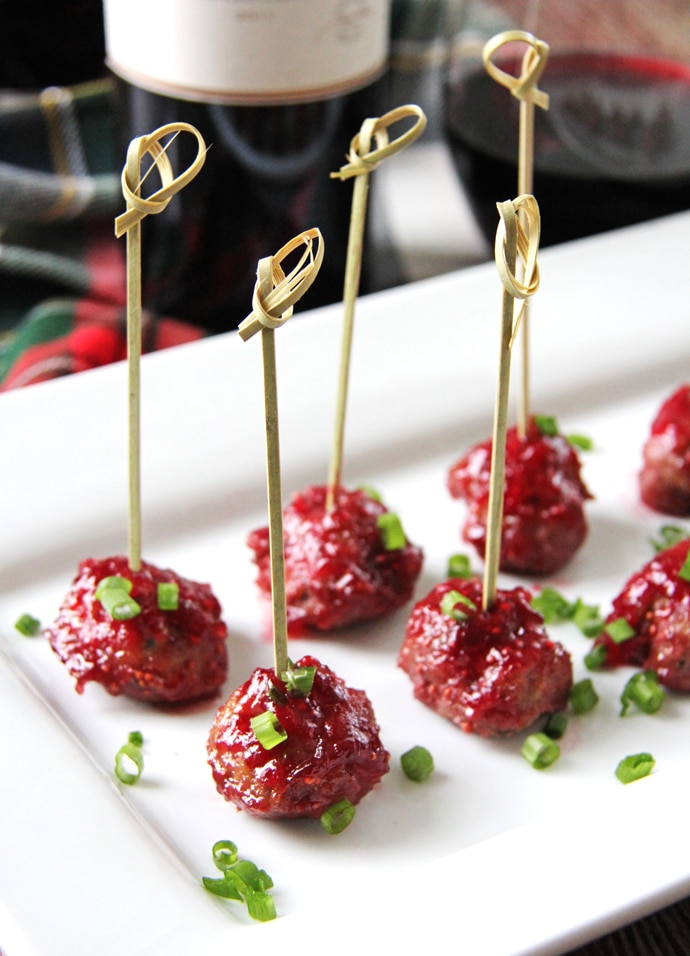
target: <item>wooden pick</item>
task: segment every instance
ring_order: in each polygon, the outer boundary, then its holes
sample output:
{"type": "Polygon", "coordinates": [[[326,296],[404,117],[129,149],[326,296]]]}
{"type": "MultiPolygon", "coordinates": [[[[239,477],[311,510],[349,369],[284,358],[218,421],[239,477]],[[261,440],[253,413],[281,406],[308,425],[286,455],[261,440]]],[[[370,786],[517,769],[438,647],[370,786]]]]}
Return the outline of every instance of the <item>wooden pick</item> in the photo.
{"type": "Polygon", "coordinates": [[[131,570],[138,571],[141,567],[140,387],[141,334],[141,222],[147,215],[161,213],[175,194],[197,175],[205,162],[206,147],[202,136],[192,125],[172,122],[149,134],[133,139],[129,146],[121,180],[127,211],[115,219],[115,235],[119,238],[126,233],[127,332],[129,523],[128,531],[129,563],[131,570]],[[170,136],[174,137],[182,132],[190,132],[196,137],[199,149],[196,158],[186,171],[175,177],[166,150],[172,140],[163,146],[161,141],[170,136]],[[161,189],[146,198],[141,196],[141,163],[146,154],[150,156],[161,180],[161,189]]]}
{"type": "Polygon", "coordinates": [[[532,195],[521,195],[517,199],[497,204],[500,218],[495,245],[495,258],[503,286],[499,365],[495,405],[486,540],[483,606],[486,611],[495,601],[500,558],[505,478],[505,455],[510,377],[510,360],[512,346],[524,303],[539,287],[539,272],[537,258],[540,229],[539,209],[532,195]],[[516,277],[518,257],[522,265],[523,280],[516,277]],[[516,316],[516,306],[519,302],[520,306],[516,316]]]}
{"type": "Polygon", "coordinates": [[[349,162],[330,177],[343,180],[356,177],[353,191],[344,284],[344,319],[342,335],[334,434],[330,463],[326,503],[326,510],[333,510],[335,490],[341,483],[345,422],[355,306],[359,291],[363,250],[363,243],[370,173],[386,158],[398,152],[416,140],[424,131],[427,121],[424,112],[417,105],[406,105],[397,108],[378,118],[369,118],[364,121],[358,134],[352,139],[347,157],[349,162]],[[396,123],[414,117],[416,122],[396,139],[389,140],[388,129],[396,123]],[[372,150],[372,140],[376,145],[372,150]]]}
{"type": "MultiPolygon", "coordinates": [[[[508,89],[520,101],[518,157],[518,173],[517,190],[519,195],[531,194],[533,190],[534,150],[534,107],[548,109],[550,97],[536,86],[546,66],[549,50],[548,44],[523,31],[513,30],[502,32],[487,42],[483,50],[483,60],[487,71],[495,80],[508,89]],[[527,49],[523,56],[520,75],[516,76],[498,68],[492,58],[501,47],[515,43],[527,44],[527,49]]],[[[518,430],[521,435],[526,435],[530,401],[529,308],[525,302],[522,321],[522,380],[518,408],[518,430]]]]}
{"type": "Polygon", "coordinates": [[[289,660],[288,650],[284,558],[284,550],[278,409],[274,330],[284,324],[293,313],[294,305],[304,294],[314,281],[323,261],[324,247],[323,239],[318,229],[311,229],[294,238],[274,256],[261,259],[258,264],[252,311],[237,329],[244,342],[261,330],[264,389],[266,460],[268,498],[274,654],[274,671],[279,678],[287,671],[289,660]],[[282,261],[300,246],[304,246],[304,251],[296,266],[286,275],[281,266],[282,261]],[[318,244],[315,254],[313,247],[316,240],[318,244]]]}

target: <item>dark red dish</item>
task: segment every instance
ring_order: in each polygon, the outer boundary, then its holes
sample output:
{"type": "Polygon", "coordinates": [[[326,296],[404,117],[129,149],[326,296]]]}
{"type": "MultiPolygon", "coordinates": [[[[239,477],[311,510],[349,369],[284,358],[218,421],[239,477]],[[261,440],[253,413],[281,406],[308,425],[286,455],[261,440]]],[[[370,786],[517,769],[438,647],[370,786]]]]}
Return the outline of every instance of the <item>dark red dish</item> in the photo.
{"type": "MultiPolygon", "coordinates": [[[[581,477],[581,464],[576,451],[562,434],[543,433],[533,417],[523,437],[514,426],[507,431],[505,455],[505,485],[499,569],[506,572],[545,575],[556,572],[569,561],[584,542],[588,531],[583,503],[592,497],[581,477]]],[[[485,558],[491,468],[492,438],[473,447],[450,468],[447,485],[452,497],[465,501],[469,510],[462,531],[462,538],[474,547],[481,557],[485,558]]]]}
{"type": "Polygon", "coordinates": [[[112,696],[121,694],[150,703],[182,703],[210,696],[221,687],[227,672],[226,626],[222,620],[220,604],[207,584],[196,583],[145,562],[139,571],[132,572],[126,557],[117,556],[103,559],[87,559],[80,564],[77,575],[60,608],[56,621],[46,632],[52,648],[76,680],[76,689],[80,694],[89,681],[99,682],[112,696]],[[131,596],[140,606],[141,612],[126,621],[113,619],[96,595],[100,582],[113,575],[131,581],[131,596]],[[178,609],[161,611],[158,606],[158,583],[176,583],[178,587],[178,609]]]}
{"type": "Polygon", "coordinates": [[[661,406],[652,424],[649,436],[643,448],[643,464],[639,478],[641,499],[653,510],[670,515],[683,516],[690,515],[690,385],[684,383],[661,406]]]}
{"type": "Polygon", "coordinates": [[[316,667],[313,685],[307,697],[288,693],[286,684],[271,669],[257,668],[218,710],[207,744],[208,758],[217,788],[224,798],[252,814],[268,818],[287,817],[317,818],[339,801],[346,800],[355,805],[376,785],[389,769],[389,755],[382,744],[372,706],[364,691],[350,688],[328,668],[311,656],[304,656],[294,667],[316,667]],[[271,749],[264,749],[251,727],[251,718],[271,711],[287,735],[286,739],[271,749]]]}
{"type": "Polygon", "coordinates": [[[541,616],[530,605],[531,593],[526,589],[498,590],[494,604],[487,610],[482,609],[483,583],[479,580],[458,578],[439,583],[425,598],[414,604],[397,663],[412,680],[416,698],[465,731],[487,737],[511,734],[527,728],[542,715],[565,709],[572,685],[572,666],[568,652],[548,636],[541,616]],[[443,608],[444,597],[456,591],[464,600],[455,606],[459,620],[443,608]]]}
{"type": "MultiPolygon", "coordinates": [[[[291,636],[303,635],[312,631],[328,631],[357,622],[370,620],[389,614],[410,600],[423,563],[422,550],[405,539],[401,547],[388,549],[378,522],[380,516],[388,513],[384,505],[364,490],[337,488],[333,510],[326,511],[327,486],[311,486],[295,495],[283,512],[285,575],[288,629],[291,636]]],[[[260,590],[268,596],[271,592],[269,532],[267,527],[251,532],[247,542],[258,568],[257,583],[260,590]]]]}
{"type": "Polygon", "coordinates": [[[629,579],[612,603],[612,609],[605,621],[604,630],[596,639],[595,644],[606,646],[606,666],[628,665],[655,671],[661,684],[669,688],[685,692],[690,691],[690,580],[690,570],[684,570],[690,548],[690,539],[684,539],[673,546],[660,552],[629,579]],[[605,629],[614,622],[622,619],[629,625],[632,635],[616,642],[605,629]]]}

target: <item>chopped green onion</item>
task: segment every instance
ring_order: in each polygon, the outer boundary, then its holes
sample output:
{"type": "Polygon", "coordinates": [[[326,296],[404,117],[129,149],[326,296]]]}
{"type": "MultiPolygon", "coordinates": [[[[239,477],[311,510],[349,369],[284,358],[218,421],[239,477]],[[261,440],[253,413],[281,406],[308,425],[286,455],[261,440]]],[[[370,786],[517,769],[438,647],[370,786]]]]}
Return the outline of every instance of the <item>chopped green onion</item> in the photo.
{"type": "Polygon", "coordinates": [[[574,609],[574,605],[556,590],[549,587],[544,587],[540,592],[532,597],[531,602],[532,607],[542,615],[545,623],[558,623],[563,621],[572,619],[574,609]]]}
{"type": "Polygon", "coordinates": [[[402,769],[405,774],[409,779],[417,782],[421,782],[425,780],[430,776],[434,769],[433,755],[423,746],[418,745],[402,754],[400,761],[402,769]]]}
{"type": "Polygon", "coordinates": [[[14,626],[16,630],[24,636],[36,636],[40,630],[41,624],[40,620],[27,613],[24,613],[16,620],[14,626]]]}
{"type": "Polygon", "coordinates": [[[538,732],[529,735],[526,739],[521,749],[521,755],[537,770],[545,769],[556,761],[560,755],[560,748],[558,744],[543,732],[538,732]]]}
{"type": "Polygon", "coordinates": [[[622,759],[618,764],[615,771],[615,775],[622,783],[626,784],[650,775],[655,765],[655,760],[650,753],[642,752],[622,759]]]}
{"type": "Polygon", "coordinates": [[[251,718],[250,722],[253,733],[261,745],[266,750],[270,750],[282,743],[286,740],[288,735],[281,725],[276,716],[270,711],[266,711],[261,714],[251,718]]]}
{"type": "Polygon", "coordinates": [[[139,731],[133,731],[128,734],[128,742],[133,745],[139,747],[143,747],[143,734],[139,731]]]}
{"type": "Polygon", "coordinates": [[[624,716],[627,712],[629,705],[634,704],[640,710],[646,714],[652,715],[659,711],[665,698],[665,689],[659,684],[657,674],[652,670],[645,670],[634,675],[629,679],[624,688],[620,699],[622,704],[620,715],[624,716]]]}
{"type": "Polygon", "coordinates": [[[553,416],[535,414],[534,419],[535,423],[542,434],[549,436],[554,436],[558,434],[558,430],[557,419],[553,416]]]}
{"type": "Polygon", "coordinates": [[[143,739],[138,731],[129,735],[128,740],[115,755],[115,774],[122,784],[129,785],[135,784],[139,779],[143,770],[144,762],[142,748],[138,741],[143,739]]]}
{"type": "Polygon", "coordinates": [[[394,512],[384,512],[377,517],[377,525],[381,533],[386,550],[390,551],[402,549],[406,544],[406,537],[399,518],[394,512]]]}
{"type": "Polygon", "coordinates": [[[361,484],[358,489],[365,493],[368,497],[375,501],[380,503],[382,501],[382,497],[378,491],[372,487],[366,484],[362,484],[361,484]]]}
{"type": "Polygon", "coordinates": [[[688,582],[690,581],[690,553],[689,551],[682,566],[678,572],[678,577],[682,580],[688,582]]]}
{"type": "Polygon", "coordinates": [[[477,607],[471,600],[456,590],[450,590],[443,596],[440,606],[441,612],[459,622],[466,620],[469,615],[457,605],[462,605],[471,611],[476,611],[477,607]]]}
{"type": "Polygon", "coordinates": [[[224,840],[215,842],[212,851],[214,863],[224,873],[221,878],[202,877],[202,884],[210,892],[222,898],[244,902],[250,917],[261,922],[265,922],[276,918],[275,904],[269,891],[273,886],[273,881],[266,871],[259,869],[252,861],[238,860],[237,846],[231,841],[224,840]]]}
{"type": "Polygon", "coordinates": [[[567,728],[568,718],[566,713],[560,711],[551,713],[548,717],[545,725],[543,731],[550,739],[557,740],[562,738],[567,728]]]}
{"type": "Polygon", "coordinates": [[[468,556],[464,554],[454,554],[448,559],[447,578],[458,578],[467,579],[473,576],[471,569],[470,560],[468,556]]]}
{"type": "Polygon", "coordinates": [[[598,670],[606,664],[607,656],[607,647],[603,644],[599,644],[594,646],[590,652],[584,656],[584,663],[587,669],[591,671],[595,671],[598,670]]]}
{"type": "Polygon", "coordinates": [[[587,436],[579,434],[572,433],[567,435],[566,434],[566,439],[569,444],[575,448],[584,451],[591,451],[594,446],[592,439],[587,436]]]}
{"type": "Polygon", "coordinates": [[[289,660],[287,670],[283,673],[282,678],[286,684],[287,693],[297,696],[305,697],[309,695],[312,689],[316,673],[316,666],[311,666],[295,667],[289,660]]]}
{"type": "Polygon", "coordinates": [[[590,678],[586,678],[574,684],[571,691],[570,698],[570,704],[574,712],[581,715],[590,711],[596,706],[599,701],[599,697],[590,678]]]}
{"type": "Polygon", "coordinates": [[[102,579],[98,584],[94,595],[97,600],[101,600],[102,593],[107,590],[114,588],[115,589],[124,590],[127,594],[131,593],[133,585],[131,580],[120,576],[114,575],[102,579]]]}
{"type": "Polygon", "coordinates": [[[601,615],[598,606],[585,604],[580,598],[575,603],[573,613],[573,621],[584,636],[592,638],[598,636],[603,629],[604,619],[601,615]]]}
{"type": "Polygon", "coordinates": [[[635,636],[635,631],[625,618],[618,618],[605,625],[603,630],[612,639],[614,643],[619,644],[624,642],[635,636]]]}
{"type": "Polygon", "coordinates": [[[649,540],[656,552],[659,552],[667,549],[678,543],[679,541],[687,539],[690,535],[689,531],[679,526],[667,524],[661,527],[659,532],[660,538],[657,540],[653,539],[649,540]]]}
{"type": "Polygon", "coordinates": [[[100,601],[107,613],[115,620],[128,620],[138,615],[141,611],[140,605],[130,596],[132,589],[132,582],[128,579],[118,576],[108,576],[99,582],[94,595],[96,599],[100,601]]]}
{"type": "Polygon", "coordinates": [[[157,605],[159,610],[177,610],[179,606],[179,583],[174,582],[159,582],[157,588],[157,605]]]}
{"type": "Polygon", "coordinates": [[[323,828],[329,833],[334,835],[340,833],[350,825],[356,813],[356,808],[348,799],[342,799],[329,807],[322,815],[320,819],[323,828]]]}

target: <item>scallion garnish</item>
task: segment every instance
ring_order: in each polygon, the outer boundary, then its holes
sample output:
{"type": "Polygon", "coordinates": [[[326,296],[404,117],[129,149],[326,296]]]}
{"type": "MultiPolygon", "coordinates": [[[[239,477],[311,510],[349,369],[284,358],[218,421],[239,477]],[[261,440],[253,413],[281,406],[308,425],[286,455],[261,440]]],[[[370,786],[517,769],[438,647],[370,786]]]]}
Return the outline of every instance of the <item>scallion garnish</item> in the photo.
{"type": "Polygon", "coordinates": [[[109,576],[99,582],[94,595],[96,599],[100,601],[107,613],[115,620],[128,620],[138,615],[141,611],[141,606],[131,597],[132,581],[118,576],[109,576]]]}
{"type": "Polygon", "coordinates": [[[556,590],[545,586],[539,593],[534,595],[531,600],[532,607],[540,613],[547,624],[560,623],[567,621],[573,621],[580,631],[587,637],[593,637],[599,634],[604,624],[597,605],[588,605],[580,598],[572,602],[556,590]]]}
{"type": "Polygon", "coordinates": [[[441,612],[459,622],[466,620],[469,616],[463,608],[467,608],[470,611],[476,611],[477,607],[471,600],[456,590],[450,590],[443,595],[440,606],[441,612]]]}
{"type": "Polygon", "coordinates": [[[276,918],[275,904],[269,891],[273,886],[273,881],[266,871],[260,869],[251,861],[238,859],[237,847],[232,841],[222,840],[215,843],[212,850],[214,863],[223,874],[221,878],[202,877],[202,884],[210,892],[217,896],[242,902],[246,905],[249,916],[256,920],[265,922],[276,918]]]}
{"type": "Polygon", "coordinates": [[[538,414],[534,414],[534,421],[541,433],[548,436],[554,436],[558,434],[558,430],[557,419],[553,416],[538,414]]]}
{"type": "Polygon", "coordinates": [[[659,684],[657,673],[651,669],[636,673],[630,678],[626,684],[621,695],[621,717],[626,714],[631,703],[644,713],[651,715],[659,711],[665,698],[665,689],[659,684]]]}
{"type": "Polygon", "coordinates": [[[39,633],[41,626],[40,620],[27,613],[24,613],[16,620],[14,626],[16,630],[24,636],[30,637],[35,636],[39,633]]]}
{"type": "Polygon", "coordinates": [[[560,746],[544,732],[536,732],[528,736],[525,740],[521,749],[521,755],[537,770],[545,769],[556,761],[560,755],[560,746]]]}
{"type": "Polygon", "coordinates": [[[603,630],[612,639],[614,643],[619,644],[631,639],[635,635],[635,631],[625,618],[617,618],[604,626],[603,630]]]}
{"type": "Polygon", "coordinates": [[[288,669],[281,675],[286,684],[287,693],[297,696],[306,697],[311,692],[316,673],[316,666],[309,666],[295,667],[290,660],[288,669]]]}
{"type": "Polygon", "coordinates": [[[385,549],[389,551],[402,549],[406,544],[406,537],[399,518],[394,512],[384,512],[377,517],[377,525],[381,533],[385,549]]]}
{"type": "Polygon", "coordinates": [[[690,551],[686,557],[684,562],[678,572],[678,578],[686,582],[690,582],[690,551]]]}
{"type": "Polygon", "coordinates": [[[585,603],[580,599],[577,599],[574,606],[573,615],[573,621],[584,636],[592,638],[598,636],[603,629],[604,619],[601,615],[597,605],[589,605],[585,603]]]}
{"type": "Polygon", "coordinates": [[[329,807],[322,815],[320,819],[323,827],[330,834],[338,834],[348,827],[354,818],[356,811],[355,807],[348,799],[342,799],[329,807]]]}
{"type": "Polygon", "coordinates": [[[690,537],[690,532],[680,526],[667,524],[662,526],[659,531],[660,539],[649,539],[655,551],[660,552],[665,550],[673,546],[679,542],[690,537]]]}
{"type": "Polygon", "coordinates": [[[586,654],[583,659],[587,670],[594,671],[598,670],[606,664],[607,656],[607,647],[603,644],[598,644],[593,647],[591,651],[586,654]]]}
{"type": "Polygon", "coordinates": [[[270,750],[284,742],[288,736],[275,715],[270,711],[266,711],[251,718],[250,722],[253,733],[261,745],[266,750],[270,750]]]}
{"type": "Polygon", "coordinates": [[[545,724],[543,731],[551,740],[558,740],[562,738],[567,727],[568,719],[567,714],[561,711],[550,713],[545,724]]]}
{"type": "Polygon", "coordinates": [[[585,678],[575,683],[571,689],[570,700],[570,704],[574,712],[580,715],[589,712],[596,706],[599,701],[599,697],[590,678],[585,678]]]}
{"type": "Polygon", "coordinates": [[[158,609],[168,611],[173,610],[177,610],[179,606],[179,584],[173,581],[171,582],[159,582],[157,586],[157,603],[158,609]]]}
{"type": "Polygon", "coordinates": [[[592,439],[587,436],[574,433],[572,433],[565,436],[568,443],[576,449],[584,451],[591,451],[594,446],[592,439]]]}
{"type": "Polygon", "coordinates": [[[361,484],[358,489],[363,492],[370,498],[375,501],[380,503],[382,501],[382,497],[378,491],[372,487],[365,484],[361,484]]]}
{"type": "Polygon", "coordinates": [[[128,736],[128,740],[118,751],[115,756],[115,774],[122,784],[129,785],[135,784],[139,779],[143,770],[144,762],[142,749],[143,737],[139,731],[133,731],[128,736]]]}
{"type": "Polygon", "coordinates": [[[433,755],[423,746],[417,745],[401,755],[400,761],[402,770],[409,779],[417,782],[421,782],[425,780],[430,776],[434,769],[433,755]]]}
{"type": "Polygon", "coordinates": [[[622,759],[618,764],[615,771],[615,775],[622,783],[626,784],[650,775],[655,765],[655,760],[650,753],[642,752],[622,759]]]}
{"type": "Polygon", "coordinates": [[[447,574],[447,578],[456,578],[469,579],[472,575],[470,560],[468,556],[464,554],[454,554],[448,559],[447,574]]]}

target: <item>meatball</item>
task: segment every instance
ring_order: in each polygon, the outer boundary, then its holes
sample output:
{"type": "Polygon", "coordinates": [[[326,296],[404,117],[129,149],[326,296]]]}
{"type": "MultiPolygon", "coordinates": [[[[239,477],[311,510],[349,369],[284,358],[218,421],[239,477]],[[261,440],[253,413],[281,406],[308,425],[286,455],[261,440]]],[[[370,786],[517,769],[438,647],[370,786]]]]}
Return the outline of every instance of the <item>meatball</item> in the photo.
{"type": "MultiPolygon", "coordinates": [[[[421,570],[423,558],[421,549],[410,543],[405,536],[394,547],[388,546],[380,524],[381,515],[391,515],[382,503],[363,490],[337,489],[333,509],[326,510],[327,486],[312,486],[295,495],[283,512],[286,602],[289,635],[296,636],[315,631],[329,631],[343,626],[384,616],[405,604],[412,596],[414,585],[421,570]]],[[[269,532],[267,527],[251,532],[247,542],[258,568],[257,585],[264,594],[271,595],[271,578],[269,532]]]]}
{"type": "Polygon", "coordinates": [[[690,691],[690,581],[688,572],[684,568],[690,548],[690,539],[684,539],[673,546],[660,552],[637,572],[630,577],[612,603],[612,608],[604,624],[604,629],[594,643],[606,647],[606,666],[628,665],[655,671],[661,684],[672,689],[684,692],[690,691]],[[612,624],[620,621],[626,622],[630,636],[615,639],[606,631],[612,624]]]}
{"type": "MultiPolygon", "coordinates": [[[[560,433],[545,434],[532,417],[525,436],[520,436],[515,426],[507,431],[505,457],[505,486],[501,538],[500,569],[506,572],[546,575],[556,572],[570,560],[585,540],[588,531],[584,511],[584,502],[592,497],[580,475],[581,465],[576,451],[560,433]]],[[[492,438],[473,447],[449,469],[448,488],[451,496],[466,501],[468,511],[461,535],[484,559],[486,548],[487,519],[491,470],[492,438]]]]}
{"type": "Polygon", "coordinates": [[[319,817],[335,803],[346,799],[355,806],[388,772],[390,755],[382,745],[372,705],[363,691],[350,688],[327,667],[311,656],[304,656],[294,668],[315,668],[313,683],[306,696],[289,690],[286,681],[277,677],[272,669],[257,668],[219,709],[209,735],[207,746],[208,759],[217,788],[224,798],[252,814],[267,818],[290,817],[319,817]],[[251,719],[269,712],[285,736],[284,741],[266,750],[252,728],[251,719]]]}
{"type": "Polygon", "coordinates": [[[643,502],[655,511],[676,516],[690,515],[690,385],[685,384],[678,388],[661,406],[652,424],[649,436],[643,448],[643,464],[639,477],[640,493],[643,502]]]}
{"type": "Polygon", "coordinates": [[[571,657],[562,646],[549,638],[540,615],[530,605],[530,592],[523,587],[497,591],[493,606],[482,610],[483,583],[477,579],[456,578],[437,584],[426,597],[414,604],[397,663],[412,680],[415,697],[464,731],[486,737],[506,735],[525,729],[543,714],[561,710],[567,705],[572,684],[571,657]]]}
{"type": "Polygon", "coordinates": [[[51,646],[76,681],[76,690],[81,694],[87,681],[99,682],[112,696],[122,694],[149,703],[182,703],[210,696],[221,687],[227,672],[226,626],[221,619],[220,604],[207,584],[193,582],[143,561],[140,571],[132,571],[125,556],[83,561],[51,627],[46,632],[51,646]],[[109,578],[123,579],[140,610],[124,620],[113,617],[98,595],[100,583],[109,578]],[[177,586],[177,609],[161,610],[158,605],[158,584],[177,586]]]}

